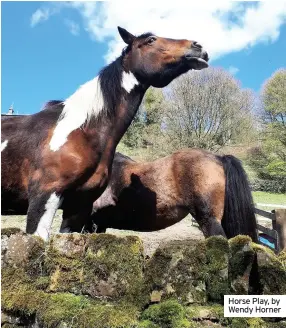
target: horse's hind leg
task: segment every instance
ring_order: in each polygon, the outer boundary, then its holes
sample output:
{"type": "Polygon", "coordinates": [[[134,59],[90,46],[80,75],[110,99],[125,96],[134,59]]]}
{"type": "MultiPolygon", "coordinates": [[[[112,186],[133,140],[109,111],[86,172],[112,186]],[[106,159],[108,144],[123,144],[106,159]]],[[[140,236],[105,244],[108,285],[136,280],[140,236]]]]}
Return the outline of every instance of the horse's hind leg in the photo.
{"type": "Polygon", "coordinates": [[[205,237],[208,237],[216,235],[220,235],[226,237],[224,230],[221,224],[221,219],[223,208],[223,203],[216,204],[212,203],[210,197],[201,197],[195,201],[195,211],[194,216],[200,227],[205,237]]]}
{"type": "Polygon", "coordinates": [[[29,196],[29,205],[28,209],[27,216],[26,232],[32,234],[38,235],[45,240],[48,240],[54,216],[61,203],[61,199],[60,195],[59,195],[54,192],[42,193],[38,191],[29,196]]]}

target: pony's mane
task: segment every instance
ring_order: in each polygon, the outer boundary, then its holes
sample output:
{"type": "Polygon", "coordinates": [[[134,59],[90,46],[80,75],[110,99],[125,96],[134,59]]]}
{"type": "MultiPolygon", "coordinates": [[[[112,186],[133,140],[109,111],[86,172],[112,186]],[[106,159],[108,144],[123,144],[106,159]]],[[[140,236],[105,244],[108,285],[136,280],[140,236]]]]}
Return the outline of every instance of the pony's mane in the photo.
{"type": "Polygon", "coordinates": [[[123,69],[122,62],[122,55],[110,64],[103,68],[100,72],[98,77],[99,81],[104,102],[104,112],[110,115],[113,113],[121,93],[121,86],[123,69]]]}
{"type": "Polygon", "coordinates": [[[61,100],[52,100],[48,101],[42,106],[41,111],[44,110],[45,110],[53,106],[57,106],[62,104],[62,106],[64,105],[63,102],[65,101],[61,100]]]}
{"type": "Polygon", "coordinates": [[[119,152],[116,152],[115,155],[114,160],[118,161],[119,162],[123,161],[124,160],[128,160],[134,162],[136,161],[126,155],[123,154],[119,152]]]}

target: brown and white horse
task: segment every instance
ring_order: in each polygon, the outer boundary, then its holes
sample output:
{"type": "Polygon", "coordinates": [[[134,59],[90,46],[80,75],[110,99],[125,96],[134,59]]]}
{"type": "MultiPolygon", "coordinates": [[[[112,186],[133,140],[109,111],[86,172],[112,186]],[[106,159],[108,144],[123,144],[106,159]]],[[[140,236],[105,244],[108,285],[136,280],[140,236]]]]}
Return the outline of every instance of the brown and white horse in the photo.
{"type": "Polygon", "coordinates": [[[94,212],[85,228],[87,232],[105,232],[106,228],[122,229],[140,231],[154,231],[168,227],[180,221],[190,213],[196,220],[205,236],[220,235],[230,238],[240,234],[248,235],[257,242],[256,221],[251,193],[246,174],[239,160],[231,155],[219,156],[200,149],[185,149],[176,152],[169,156],[150,162],[138,163],[119,153],[115,153],[112,172],[108,186],[103,193],[94,203],[94,212]]]}
{"type": "Polygon", "coordinates": [[[132,121],[144,95],[149,86],[164,87],[177,77],[191,69],[199,70],[207,67],[208,56],[200,44],[194,41],[169,39],[156,36],[151,33],[146,33],[136,37],[124,29],[119,27],[119,34],[127,45],[121,56],[101,71],[97,77],[83,85],[65,101],[52,101],[47,103],[43,110],[33,115],[18,117],[5,117],[2,122],[1,150],[2,154],[2,214],[27,214],[26,232],[48,239],[55,212],[60,207],[64,209],[62,231],[78,231],[85,219],[89,217],[94,199],[100,196],[108,182],[116,146],[132,121]],[[72,222],[70,227],[66,222],[72,222]]]}

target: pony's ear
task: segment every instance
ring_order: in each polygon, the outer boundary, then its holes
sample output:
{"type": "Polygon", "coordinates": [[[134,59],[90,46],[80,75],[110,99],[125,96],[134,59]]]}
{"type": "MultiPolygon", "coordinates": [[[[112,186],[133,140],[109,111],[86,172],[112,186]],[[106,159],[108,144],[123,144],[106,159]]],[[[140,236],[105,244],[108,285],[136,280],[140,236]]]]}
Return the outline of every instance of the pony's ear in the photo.
{"type": "Polygon", "coordinates": [[[121,37],[126,44],[130,45],[133,41],[135,37],[135,36],[130,33],[125,29],[118,26],[118,30],[121,37]]]}

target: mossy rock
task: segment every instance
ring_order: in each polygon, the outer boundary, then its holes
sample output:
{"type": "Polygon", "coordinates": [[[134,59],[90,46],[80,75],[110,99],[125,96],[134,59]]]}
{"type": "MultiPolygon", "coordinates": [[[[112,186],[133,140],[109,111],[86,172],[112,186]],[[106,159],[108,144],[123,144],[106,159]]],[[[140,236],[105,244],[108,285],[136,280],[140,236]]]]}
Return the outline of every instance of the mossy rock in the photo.
{"type": "Polygon", "coordinates": [[[59,234],[52,236],[49,244],[47,247],[45,263],[46,268],[50,275],[49,291],[58,292],[72,292],[80,295],[83,281],[83,272],[85,252],[86,252],[87,237],[88,236],[76,233],[70,234],[59,234]]]}
{"type": "Polygon", "coordinates": [[[286,321],[281,321],[277,322],[268,322],[266,326],[268,328],[286,328],[286,321]]]}
{"type": "Polygon", "coordinates": [[[1,237],[5,236],[10,237],[11,235],[18,234],[25,234],[22,230],[16,227],[11,227],[9,228],[5,228],[1,229],[1,237]]]}
{"type": "Polygon", "coordinates": [[[231,328],[266,328],[268,327],[266,322],[261,318],[246,318],[242,317],[238,318],[231,318],[231,324],[228,326],[231,328]]]}
{"type": "Polygon", "coordinates": [[[101,303],[97,302],[99,303],[94,303],[89,306],[84,308],[80,313],[74,322],[73,328],[101,328],[105,327],[112,328],[137,328],[139,323],[138,322],[139,313],[138,309],[134,306],[123,303],[119,303],[115,305],[108,303],[101,303]]]}
{"type": "Polygon", "coordinates": [[[257,271],[259,281],[260,289],[259,293],[266,295],[282,295],[286,294],[286,271],[285,267],[273,251],[261,245],[256,244],[252,243],[252,246],[256,254],[257,267],[258,273],[257,271]]]}
{"type": "Polygon", "coordinates": [[[3,256],[3,264],[2,268],[8,267],[19,268],[23,268],[25,272],[32,276],[36,278],[39,274],[43,272],[43,267],[45,248],[44,241],[40,238],[36,236],[20,234],[14,234],[16,235],[11,235],[7,241],[7,248],[5,253],[3,256]]]}
{"type": "Polygon", "coordinates": [[[142,242],[138,237],[134,236],[119,237],[108,234],[94,234],[88,236],[86,254],[83,265],[83,292],[95,298],[114,300],[122,299],[131,301],[135,304],[145,305],[147,295],[143,284],[143,273],[144,265],[143,246],[142,242]]]}
{"type": "Polygon", "coordinates": [[[252,241],[250,237],[246,236],[239,235],[229,240],[230,249],[229,270],[229,277],[231,288],[231,294],[241,294],[243,295],[248,294],[249,288],[249,280],[252,267],[255,256],[254,248],[253,250],[252,245],[252,241]]]}
{"type": "Polygon", "coordinates": [[[147,309],[143,312],[141,317],[145,322],[145,327],[152,328],[152,327],[169,328],[184,328],[190,327],[190,323],[186,318],[186,312],[184,307],[175,300],[168,300],[158,304],[152,305],[147,309]]]}
{"type": "Polygon", "coordinates": [[[132,328],[137,326],[139,313],[137,307],[127,304],[119,303],[115,305],[107,303],[97,302],[85,296],[79,296],[68,293],[48,293],[42,290],[38,290],[33,282],[22,269],[16,268],[13,275],[6,267],[2,272],[2,309],[7,312],[24,319],[32,316],[39,323],[39,327],[50,327],[99,328],[103,327],[114,328],[132,328]]]}
{"type": "Polygon", "coordinates": [[[281,251],[278,255],[279,262],[280,260],[281,262],[285,269],[286,267],[286,250],[281,251]]]}
{"type": "Polygon", "coordinates": [[[205,284],[206,268],[206,260],[205,241],[198,241],[186,240],[184,241],[172,241],[160,246],[153,255],[146,265],[145,276],[145,280],[146,288],[150,295],[150,302],[156,302],[173,298],[179,300],[182,304],[201,303],[206,303],[206,288],[205,284]]]}
{"type": "Polygon", "coordinates": [[[145,328],[189,328],[212,327],[220,328],[221,327],[229,327],[231,320],[225,320],[223,313],[223,307],[219,305],[212,305],[200,306],[196,305],[184,306],[180,304],[177,300],[171,300],[171,299],[155,305],[152,305],[142,313],[139,327],[145,328]]]}
{"type": "MultiPolygon", "coordinates": [[[[215,305],[211,304],[213,305],[203,305],[205,306],[196,305],[188,306],[186,309],[187,313],[187,317],[191,320],[196,321],[208,320],[216,322],[220,322],[225,319],[224,318],[224,310],[223,306],[219,305],[215,305]]],[[[226,323],[228,323],[227,320],[226,323]]]]}
{"type": "Polygon", "coordinates": [[[38,309],[45,305],[46,299],[46,294],[42,291],[38,291],[33,284],[34,281],[25,273],[23,269],[16,268],[6,268],[2,270],[2,286],[1,305],[3,310],[22,314],[22,315],[29,316],[36,313],[38,309]]]}
{"type": "Polygon", "coordinates": [[[216,301],[222,304],[224,296],[230,293],[229,282],[228,278],[229,258],[229,246],[228,241],[226,238],[219,236],[214,236],[206,239],[206,246],[207,268],[207,281],[206,279],[207,287],[207,291],[208,299],[212,301],[216,301]]]}

